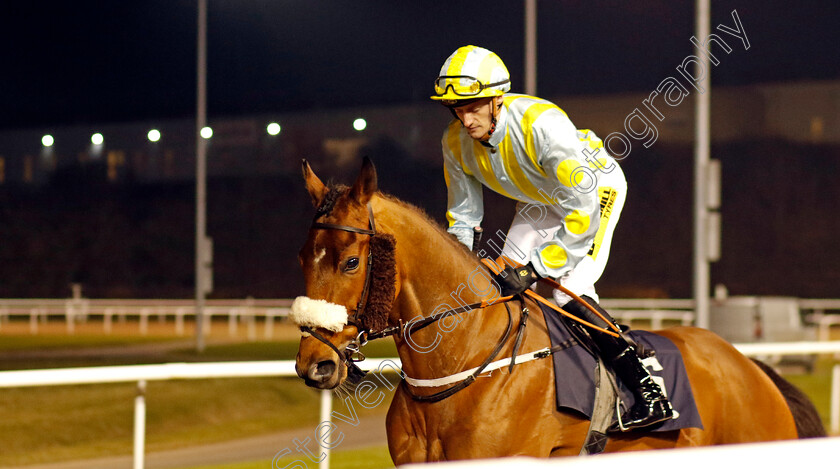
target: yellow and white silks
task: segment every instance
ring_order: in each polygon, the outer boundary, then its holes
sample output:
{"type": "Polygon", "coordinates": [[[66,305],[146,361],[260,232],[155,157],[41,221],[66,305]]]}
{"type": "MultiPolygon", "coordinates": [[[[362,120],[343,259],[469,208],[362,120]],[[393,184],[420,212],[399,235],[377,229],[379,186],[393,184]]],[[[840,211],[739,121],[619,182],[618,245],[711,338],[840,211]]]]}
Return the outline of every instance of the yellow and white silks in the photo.
{"type": "MultiPolygon", "coordinates": [[[[457,118],[451,122],[442,137],[445,177],[448,190],[448,231],[471,248],[474,227],[479,226],[484,214],[482,185],[519,202],[502,254],[524,264],[531,261],[540,276],[554,278],[578,295],[585,294],[597,300],[594,287],[607,262],[612,235],[626,197],[626,181],[619,166],[603,147],[602,141],[591,130],[577,130],[566,114],[553,103],[539,98],[516,94],[506,94],[495,130],[489,141],[483,144],[471,138],[457,118]]],[[[561,306],[571,298],[555,290],[555,297],[561,306]]]]}

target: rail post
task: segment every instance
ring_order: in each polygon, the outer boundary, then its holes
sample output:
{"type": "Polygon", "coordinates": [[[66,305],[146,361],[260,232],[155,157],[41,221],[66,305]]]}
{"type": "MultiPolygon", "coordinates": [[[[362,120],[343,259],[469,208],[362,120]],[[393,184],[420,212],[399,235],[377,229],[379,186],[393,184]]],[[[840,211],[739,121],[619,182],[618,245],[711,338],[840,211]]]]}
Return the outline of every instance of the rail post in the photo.
{"type": "Polygon", "coordinates": [[[265,318],[265,326],[264,337],[266,340],[270,340],[273,338],[274,326],[274,321],[275,315],[273,309],[269,308],[270,309],[266,309],[265,318]]]}
{"type": "Polygon", "coordinates": [[[32,308],[30,311],[30,320],[29,324],[30,334],[38,334],[38,324],[39,316],[37,308],[32,308]]]}
{"type": "Polygon", "coordinates": [[[145,435],[146,411],[145,397],[146,385],[146,380],[140,380],[137,384],[137,393],[135,398],[134,427],[133,469],[144,469],[145,435]]]}
{"type": "Polygon", "coordinates": [[[112,330],[113,308],[106,308],[103,313],[103,330],[105,334],[111,334],[112,330]]]}
{"type": "Polygon", "coordinates": [[[238,316],[240,312],[238,308],[230,308],[228,311],[228,333],[230,337],[236,337],[238,330],[238,316]]]}
{"type": "Polygon", "coordinates": [[[184,317],[186,312],[185,308],[177,308],[175,316],[175,327],[176,335],[180,336],[184,335],[184,317]]]}
{"type": "Polygon", "coordinates": [[[840,433],[840,364],[835,364],[832,369],[831,400],[831,411],[830,420],[831,434],[836,434],[840,433]]]}
{"type": "Polygon", "coordinates": [[[150,314],[152,314],[151,308],[141,308],[139,314],[139,333],[145,337],[148,333],[148,318],[150,314]]]}
{"type": "MultiPolygon", "coordinates": [[[[332,391],[324,388],[321,392],[320,421],[323,422],[331,421],[332,403],[332,391]]],[[[329,447],[321,447],[322,450],[325,455],[324,459],[319,464],[319,469],[329,469],[330,463],[330,453],[331,451],[329,447]]]]}

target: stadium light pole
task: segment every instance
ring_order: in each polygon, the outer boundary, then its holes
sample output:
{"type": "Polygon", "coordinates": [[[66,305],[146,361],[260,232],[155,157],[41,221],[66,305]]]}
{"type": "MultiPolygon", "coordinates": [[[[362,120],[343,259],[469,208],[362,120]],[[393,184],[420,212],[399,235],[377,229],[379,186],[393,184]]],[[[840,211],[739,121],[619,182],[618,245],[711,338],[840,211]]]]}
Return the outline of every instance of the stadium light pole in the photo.
{"type": "MultiPolygon", "coordinates": [[[[695,74],[702,77],[699,84],[705,90],[696,94],[695,109],[694,176],[694,226],[693,293],[695,304],[695,315],[696,325],[703,328],[709,328],[710,267],[709,244],[710,238],[708,228],[709,224],[708,195],[708,172],[710,156],[710,98],[711,88],[709,59],[707,54],[697,54],[699,60],[695,66],[695,74]]],[[[710,35],[710,0],[695,0],[695,34],[701,42],[710,35]]]]}
{"type": "Polygon", "coordinates": [[[206,37],[207,15],[207,0],[198,0],[197,66],[197,107],[195,137],[196,141],[196,221],[195,244],[195,307],[196,329],[196,348],[197,352],[203,352],[205,347],[204,332],[204,307],[208,284],[208,263],[212,260],[208,258],[208,245],[206,237],[206,162],[207,140],[200,135],[201,131],[206,125],[206,37]]]}
{"type": "Polygon", "coordinates": [[[525,24],[525,86],[524,90],[527,95],[536,96],[537,92],[536,67],[536,41],[537,15],[536,0],[525,0],[525,16],[524,20],[525,24]]]}

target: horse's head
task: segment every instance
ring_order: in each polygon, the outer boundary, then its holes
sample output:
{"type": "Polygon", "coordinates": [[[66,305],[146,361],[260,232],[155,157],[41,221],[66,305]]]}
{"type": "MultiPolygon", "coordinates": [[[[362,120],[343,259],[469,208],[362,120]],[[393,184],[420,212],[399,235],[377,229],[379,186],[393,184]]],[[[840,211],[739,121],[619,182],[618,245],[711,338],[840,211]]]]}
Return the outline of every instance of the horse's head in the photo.
{"type": "Polygon", "coordinates": [[[364,341],[367,333],[386,327],[395,292],[394,237],[377,231],[370,202],[377,189],[376,172],[371,162],[366,158],[361,172],[352,187],[326,187],[314,173],[306,161],[303,162],[303,175],[307,189],[316,208],[316,214],[304,245],[299,254],[299,259],[305,278],[306,296],[296,298],[289,317],[301,328],[303,334],[296,360],[296,369],[307,385],[323,389],[335,388],[357,369],[350,359],[364,341]]]}

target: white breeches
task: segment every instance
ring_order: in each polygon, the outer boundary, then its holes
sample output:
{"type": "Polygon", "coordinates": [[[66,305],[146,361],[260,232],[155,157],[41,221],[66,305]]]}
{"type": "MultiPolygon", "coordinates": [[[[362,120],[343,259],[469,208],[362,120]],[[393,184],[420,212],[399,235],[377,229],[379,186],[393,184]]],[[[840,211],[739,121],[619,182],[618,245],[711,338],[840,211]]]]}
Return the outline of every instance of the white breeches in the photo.
{"type": "MultiPolygon", "coordinates": [[[[611,173],[599,173],[598,195],[600,204],[600,225],[589,253],[569,272],[557,280],[565,287],[579,296],[586,295],[599,302],[599,298],[595,290],[595,283],[601,276],[607,263],[613,234],[626,198],[627,186],[622,172],[617,166],[611,173]]],[[[554,237],[555,233],[563,223],[566,213],[562,213],[558,206],[547,206],[548,214],[536,224],[534,218],[527,218],[519,213],[525,204],[519,203],[513,220],[510,227],[502,254],[518,262],[525,264],[531,261],[530,257],[535,248],[554,237]],[[522,253],[527,257],[523,260],[522,253]]],[[[558,290],[554,290],[553,295],[558,305],[563,305],[569,302],[572,298],[558,290]]]]}

